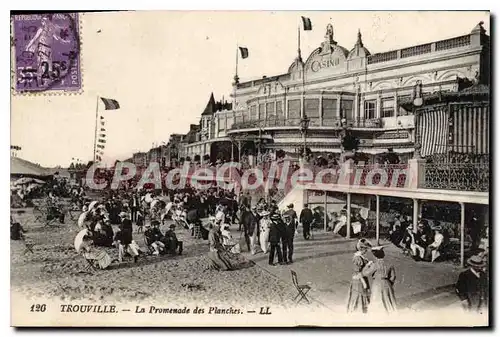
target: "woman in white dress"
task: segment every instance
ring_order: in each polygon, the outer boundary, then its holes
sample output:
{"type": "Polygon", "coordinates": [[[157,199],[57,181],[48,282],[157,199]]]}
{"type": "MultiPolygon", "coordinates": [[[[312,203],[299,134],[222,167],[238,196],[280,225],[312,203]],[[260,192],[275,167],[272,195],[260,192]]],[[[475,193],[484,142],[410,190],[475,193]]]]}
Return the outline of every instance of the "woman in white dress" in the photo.
{"type": "Polygon", "coordinates": [[[262,218],[260,221],[260,231],[259,240],[261,248],[264,253],[268,253],[269,241],[268,243],[270,229],[271,221],[269,217],[270,213],[267,211],[265,211],[261,213],[262,218]]]}

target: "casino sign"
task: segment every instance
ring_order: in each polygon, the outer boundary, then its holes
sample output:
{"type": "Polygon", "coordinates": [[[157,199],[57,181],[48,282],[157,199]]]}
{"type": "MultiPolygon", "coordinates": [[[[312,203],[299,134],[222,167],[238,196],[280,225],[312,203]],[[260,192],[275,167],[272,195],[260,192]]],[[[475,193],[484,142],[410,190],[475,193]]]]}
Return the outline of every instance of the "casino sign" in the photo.
{"type": "Polygon", "coordinates": [[[330,59],[316,60],[312,61],[310,67],[310,68],[313,72],[317,72],[323,68],[334,67],[338,66],[340,63],[340,59],[338,58],[328,58],[330,59]]]}
{"type": "Polygon", "coordinates": [[[338,44],[333,38],[333,26],[329,24],[326,31],[325,39],[321,44],[321,46],[312,52],[306,62],[306,68],[310,73],[312,75],[324,76],[326,72],[329,73],[337,73],[346,71],[346,65],[348,50],[338,44]]]}

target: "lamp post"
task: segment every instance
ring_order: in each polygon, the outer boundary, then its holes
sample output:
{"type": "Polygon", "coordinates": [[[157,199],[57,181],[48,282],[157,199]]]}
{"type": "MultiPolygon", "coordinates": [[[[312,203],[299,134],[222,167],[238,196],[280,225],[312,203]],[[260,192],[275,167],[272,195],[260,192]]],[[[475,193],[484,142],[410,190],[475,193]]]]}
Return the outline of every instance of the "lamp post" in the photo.
{"type": "Polygon", "coordinates": [[[415,141],[414,159],[421,159],[421,144],[420,135],[418,129],[420,117],[418,113],[417,109],[423,105],[422,83],[419,79],[416,83],[414,87],[413,98],[413,102],[414,124],[414,132],[415,138],[414,143],[415,141]]]}
{"type": "Polygon", "coordinates": [[[300,122],[300,126],[301,132],[303,136],[303,146],[304,144],[303,152],[303,156],[304,162],[305,162],[307,154],[306,150],[307,148],[307,143],[306,145],[307,137],[307,131],[309,127],[310,119],[304,113],[304,117],[303,117],[300,122]]]}

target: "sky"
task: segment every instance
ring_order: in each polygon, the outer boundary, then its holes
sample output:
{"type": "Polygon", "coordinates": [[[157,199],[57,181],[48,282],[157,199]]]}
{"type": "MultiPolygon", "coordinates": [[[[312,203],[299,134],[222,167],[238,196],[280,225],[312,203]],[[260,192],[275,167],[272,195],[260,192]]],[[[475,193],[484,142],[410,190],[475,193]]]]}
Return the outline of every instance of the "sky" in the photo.
{"type": "Polygon", "coordinates": [[[249,58],[239,61],[238,72],[241,81],[285,73],[297,54],[297,28],[301,23],[301,16],[310,17],[314,30],[301,33],[301,49],[304,60],[324,39],[326,24],[333,23],[335,41],[349,50],[353,48],[359,28],[365,46],[372,54],[467,34],[482,20],[489,35],[489,12],[369,12],[286,11],[280,12],[139,11],[128,12],[85,13],[81,15],[81,54],[84,92],[75,96],[23,96],[15,95],[11,97],[11,145],[22,146],[17,156],[46,166],[69,165],[73,157],[85,162],[92,159],[97,96],[116,99],[122,108],[105,112],[101,102],[99,108],[106,120],[107,138],[104,160],[109,162],[130,157],[133,152],[146,151],[156,144],[167,143],[170,133],[186,133],[191,123],[197,124],[212,91],[217,99],[224,97],[229,102],[235,70],[236,45],[249,48],[249,58]]]}

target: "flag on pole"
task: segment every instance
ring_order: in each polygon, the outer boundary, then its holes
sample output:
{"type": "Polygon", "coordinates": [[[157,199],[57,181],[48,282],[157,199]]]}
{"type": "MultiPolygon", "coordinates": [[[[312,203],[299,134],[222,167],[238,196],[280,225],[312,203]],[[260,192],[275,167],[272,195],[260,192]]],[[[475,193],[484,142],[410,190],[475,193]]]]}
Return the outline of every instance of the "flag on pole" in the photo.
{"type": "Polygon", "coordinates": [[[101,125],[104,126],[105,126],[105,122],[103,121],[101,121],[101,125]]]}
{"type": "Polygon", "coordinates": [[[100,119],[103,120],[104,120],[104,116],[100,116],[100,119]]]}
{"type": "Polygon", "coordinates": [[[106,136],[106,135],[101,133],[100,135],[99,133],[99,137],[105,138],[106,136]]]}
{"type": "Polygon", "coordinates": [[[100,155],[96,155],[96,160],[100,162],[102,159],[100,155]]]}
{"type": "Polygon", "coordinates": [[[241,55],[242,59],[248,58],[249,54],[248,48],[244,47],[239,47],[239,48],[241,55]]]}
{"type": "Polygon", "coordinates": [[[301,16],[303,24],[303,28],[305,32],[306,31],[312,30],[312,24],[311,19],[303,16],[301,16]]]}
{"type": "Polygon", "coordinates": [[[101,132],[105,132],[107,130],[103,128],[100,129],[101,132]]]}
{"type": "Polygon", "coordinates": [[[112,110],[119,109],[120,107],[119,103],[117,100],[100,97],[103,102],[105,106],[105,110],[112,110]]]}
{"type": "Polygon", "coordinates": [[[107,140],[102,139],[98,139],[99,144],[100,143],[104,143],[105,145],[106,141],[107,140]]]}
{"type": "Polygon", "coordinates": [[[106,147],[103,145],[97,144],[97,148],[103,149],[106,147]]]}

